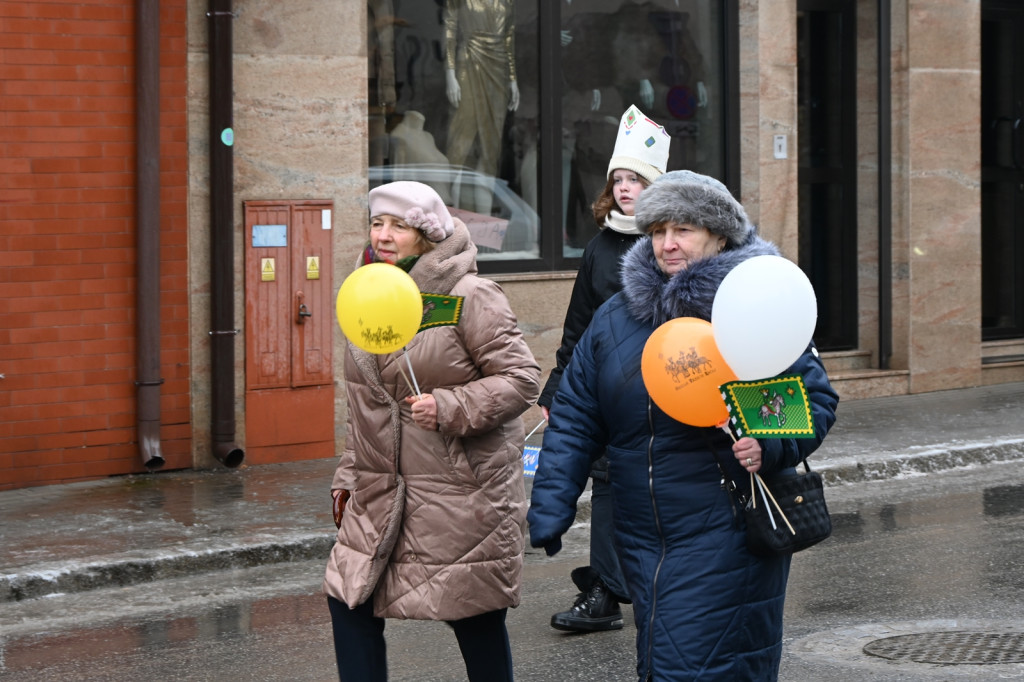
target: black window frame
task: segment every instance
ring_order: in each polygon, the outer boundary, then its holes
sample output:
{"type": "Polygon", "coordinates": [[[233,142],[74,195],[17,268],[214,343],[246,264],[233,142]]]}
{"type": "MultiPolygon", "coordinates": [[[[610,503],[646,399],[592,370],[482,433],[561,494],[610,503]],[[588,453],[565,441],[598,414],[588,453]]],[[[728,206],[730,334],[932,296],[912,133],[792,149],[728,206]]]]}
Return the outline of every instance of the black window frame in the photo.
{"type": "MultiPolygon", "coordinates": [[[[478,260],[478,270],[485,275],[495,275],[573,271],[578,270],[582,258],[564,256],[562,238],[562,173],[561,126],[562,116],[560,82],[560,3],[539,0],[539,103],[540,131],[538,163],[538,213],[540,217],[540,257],[531,259],[502,260],[478,260]]],[[[722,149],[725,177],[720,179],[740,198],[740,156],[739,17],[738,4],[720,0],[709,0],[718,3],[722,21],[719,29],[722,49],[723,89],[725,95],[722,149]]]]}

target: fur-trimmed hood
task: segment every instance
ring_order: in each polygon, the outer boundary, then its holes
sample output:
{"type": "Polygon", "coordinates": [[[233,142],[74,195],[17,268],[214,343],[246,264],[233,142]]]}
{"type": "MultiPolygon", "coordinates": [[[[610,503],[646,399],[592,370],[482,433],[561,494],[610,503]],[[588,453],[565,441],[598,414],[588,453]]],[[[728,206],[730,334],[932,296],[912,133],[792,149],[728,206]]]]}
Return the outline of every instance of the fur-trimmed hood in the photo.
{"type": "Polygon", "coordinates": [[[759,237],[752,227],[744,244],[735,247],[729,246],[719,254],[694,262],[670,278],[658,267],[650,238],[640,239],[621,259],[621,278],[630,313],[635,317],[656,327],[671,319],[682,317],[695,317],[710,321],[714,297],[722,280],[737,265],[753,257],[763,255],[780,255],[775,245],[759,237]]]}

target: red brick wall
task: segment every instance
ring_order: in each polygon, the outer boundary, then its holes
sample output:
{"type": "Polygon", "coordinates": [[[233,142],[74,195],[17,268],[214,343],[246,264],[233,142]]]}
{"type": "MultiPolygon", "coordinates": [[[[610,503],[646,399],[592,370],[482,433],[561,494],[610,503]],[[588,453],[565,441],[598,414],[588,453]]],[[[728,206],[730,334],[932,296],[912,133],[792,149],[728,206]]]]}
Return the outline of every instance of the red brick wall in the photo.
{"type": "MultiPolygon", "coordinates": [[[[6,375],[0,382],[0,490],[142,471],[135,430],[135,83],[135,16],[133,0],[19,1],[0,0],[0,374],[6,375]]],[[[191,466],[190,439],[187,269],[186,0],[161,0],[161,377],[162,448],[168,469],[191,466]]]]}

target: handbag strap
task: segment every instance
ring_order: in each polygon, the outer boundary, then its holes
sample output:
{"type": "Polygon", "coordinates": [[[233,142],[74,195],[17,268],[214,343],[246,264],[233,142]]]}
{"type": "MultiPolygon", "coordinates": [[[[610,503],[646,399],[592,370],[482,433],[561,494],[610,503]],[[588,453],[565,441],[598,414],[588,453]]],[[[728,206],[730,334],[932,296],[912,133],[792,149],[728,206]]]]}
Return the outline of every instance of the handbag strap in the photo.
{"type": "MultiPolygon", "coordinates": [[[[735,482],[729,475],[717,451],[706,434],[702,432],[702,435],[708,448],[714,457],[722,478],[721,484],[739,504],[740,508],[743,508],[747,501],[747,497],[739,488],[735,482]]],[[[805,456],[798,464],[802,463],[806,473],[810,473],[811,469],[805,456]]]]}
{"type": "MultiPolygon", "coordinates": [[[[761,491],[766,509],[773,528],[777,525],[770,507],[774,505],[779,515],[793,535],[797,535],[792,525],[782,509],[760,476],[756,474],[752,475],[752,481],[756,479],[756,488],[752,485],[749,498],[740,491],[736,484],[727,473],[718,454],[717,450],[713,447],[705,434],[705,440],[715,459],[722,476],[722,485],[729,493],[732,500],[736,502],[740,510],[745,510],[748,500],[753,500],[756,507],[757,488],[761,491]]],[[[802,461],[808,472],[811,471],[804,457],[802,461]]],[[[736,515],[736,507],[733,508],[734,518],[736,515]]]]}
{"type": "Polygon", "coordinates": [[[721,476],[721,487],[727,491],[732,499],[738,504],[741,509],[746,505],[746,496],[740,490],[735,482],[729,475],[716,449],[712,444],[706,433],[702,432],[706,445],[711,452],[715,460],[721,476]]]}

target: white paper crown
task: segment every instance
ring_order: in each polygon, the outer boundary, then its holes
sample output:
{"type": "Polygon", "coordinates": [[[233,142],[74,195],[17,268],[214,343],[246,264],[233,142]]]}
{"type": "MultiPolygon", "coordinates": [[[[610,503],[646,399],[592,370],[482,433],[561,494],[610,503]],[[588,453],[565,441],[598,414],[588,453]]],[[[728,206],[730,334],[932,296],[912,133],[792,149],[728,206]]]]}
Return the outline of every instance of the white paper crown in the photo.
{"type": "Polygon", "coordinates": [[[613,171],[620,168],[630,170],[645,178],[648,182],[652,182],[666,171],[671,137],[664,128],[647,117],[635,105],[631,105],[621,117],[614,149],[608,168],[607,177],[610,177],[613,171]]]}

